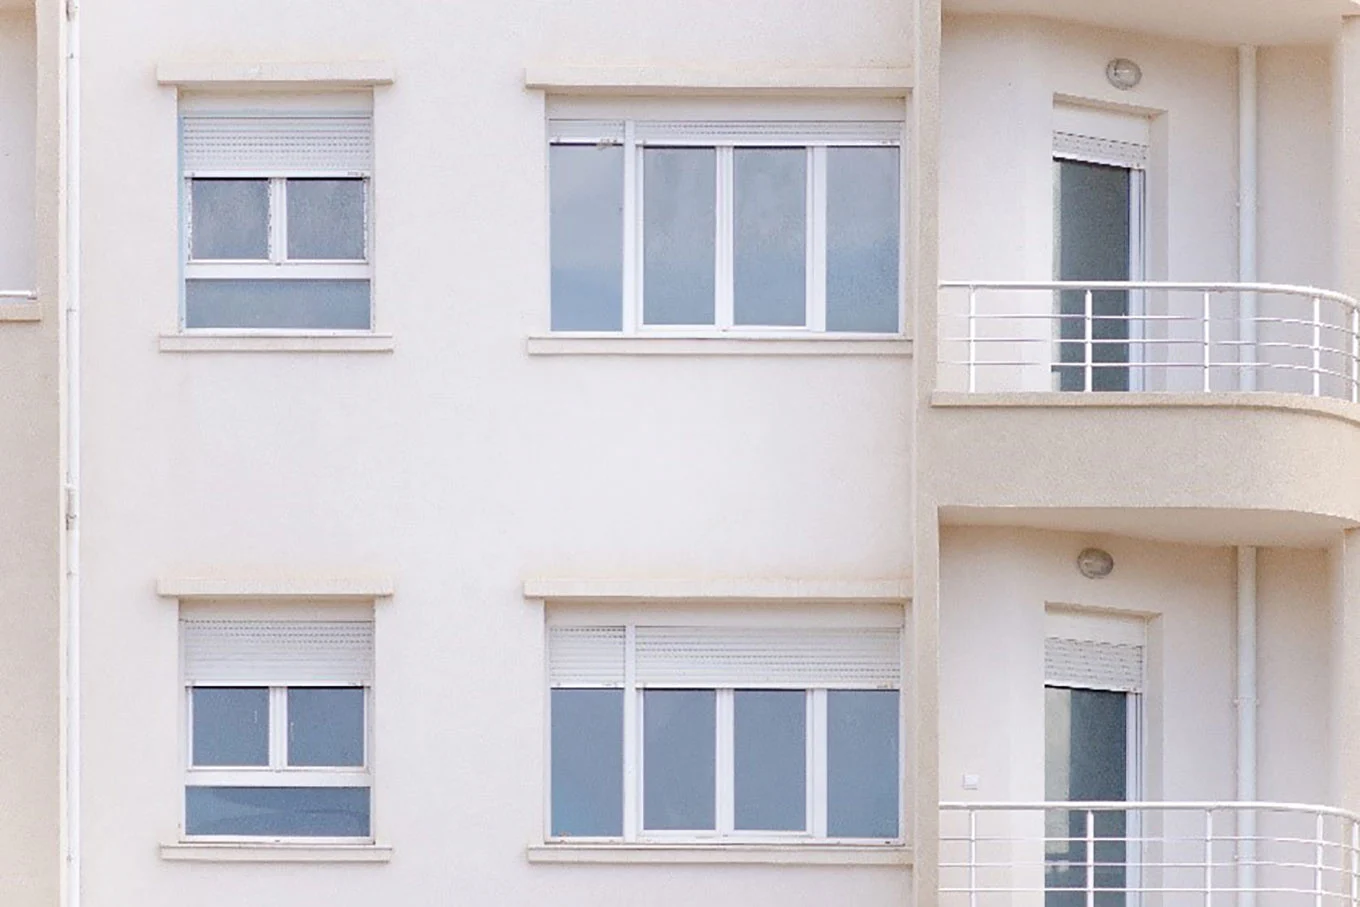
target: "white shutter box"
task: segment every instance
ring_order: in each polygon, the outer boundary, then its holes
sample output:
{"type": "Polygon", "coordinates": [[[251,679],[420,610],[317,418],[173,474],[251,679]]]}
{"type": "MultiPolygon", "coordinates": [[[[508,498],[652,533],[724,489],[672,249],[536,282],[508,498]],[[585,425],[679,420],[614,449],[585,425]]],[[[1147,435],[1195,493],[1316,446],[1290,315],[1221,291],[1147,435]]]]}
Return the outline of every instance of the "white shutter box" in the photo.
{"type": "Polygon", "coordinates": [[[1137,645],[1055,637],[1045,639],[1045,681],[1049,685],[1082,689],[1133,692],[1141,692],[1143,687],[1144,663],[1144,648],[1137,645]]]}
{"type": "Polygon", "coordinates": [[[372,118],[366,115],[306,116],[218,116],[184,115],[181,119],[182,164],[185,174],[202,173],[276,175],[303,173],[367,174],[371,172],[373,151],[372,118]]]}
{"type": "Polygon", "coordinates": [[[1067,132],[1054,132],[1053,152],[1055,157],[1136,170],[1146,170],[1148,161],[1148,147],[1142,144],[1067,132]]]}
{"type": "Polygon", "coordinates": [[[181,623],[185,683],[200,685],[224,684],[275,685],[371,685],[373,670],[373,621],[190,619],[181,623]]]}
{"type": "Polygon", "coordinates": [[[624,627],[551,627],[548,634],[549,662],[549,681],[551,687],[622,687],[625,677],[625,649],[626,633],[624,627]]]}
{"type": "Polygon", "coordinates": [[[901,142],[904,124],[899,121],[741,121],[637,121],[635,128],[639,142],[662,145],[679,144],[804,145],[871,144],[895,145],[901,142]]]}
{"type": "Polygon", "coordinates": [[[897,689],[901,682],[901,654],[900,631],[896,628],[835,629],[805,628],[640,627],[636,631],[636,673],[638,685],[650,687],[897,689]]]}
{"type": "Polygon", "coordinates": [[[549,138],[550,142],[573,143],[621,143],[625,136],[625,123],[621,120],[567,119],[554,119],[549,122],[549,138]]]}

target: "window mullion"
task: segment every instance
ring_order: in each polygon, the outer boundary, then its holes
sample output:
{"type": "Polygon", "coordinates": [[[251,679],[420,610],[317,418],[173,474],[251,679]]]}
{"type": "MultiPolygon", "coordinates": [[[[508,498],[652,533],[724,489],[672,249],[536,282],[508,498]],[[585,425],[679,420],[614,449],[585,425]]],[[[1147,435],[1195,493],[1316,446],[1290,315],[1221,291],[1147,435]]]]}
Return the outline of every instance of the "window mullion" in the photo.
{"type": "Polygon", "coordinates": [[[730,689],[716,690],[716,759],[715,763],[716,831],[720,836],[731,836],[735,830],[735,720],[734,691],[730,689]]]}
{"type": "Polygon", "coordinates": [[[624,131],[623,251],[622,266],[622,329],[625,334],[634,333],[642,322],[642,262],[641,257],[643,224],[642,215],[642,151],[636,139],[635,121],[630,120],[625,122],[624,131]]]}
{"type": "Polygon", "coordinates": [[[287,688],[270,686],[269,705],[269,765],[271,770],[281,770],[287,766],[287,688]]]}
{"type": "Polygon", "coordinates": [[[716,327],[720,330],[730,330],[734,324],[734,150],[733,146],[721,146],[716,149],[716,191],[715,306],[716,327]]]}
{"type": "Polygon", "coordinates": [[[628,841],[636,840],[641,826],[641,789],[642,779],[641,754],[642,750],[640,704],[641,694],[636,685],[635,650],[635,626],[630,624],[625,627],[623,725],[623,838],[628,841]]]}
{"type": "Polygon", "coordinates": [[[270,247],[269,251],[270,261],[277,264],[287,260],[287,227],[286,178],[276,177],[270,180],[270,247]]]}
{"type": "Polygon", "coordinates": [[[808,825],[810,833],[816,838],[825,838],[827,834],[828,759],[827,732],[827,692],[824,688],[810,691],[809,728],[809,806],[808,825]]]}
{"type": "Polygon", "coordinates": [[[822,332],[826,330],[827,218],[827,150],[825,146],[810,147],[810,162],[808,177],[808,254],[807,281],[808,326],[813,331],[822,332]]]}

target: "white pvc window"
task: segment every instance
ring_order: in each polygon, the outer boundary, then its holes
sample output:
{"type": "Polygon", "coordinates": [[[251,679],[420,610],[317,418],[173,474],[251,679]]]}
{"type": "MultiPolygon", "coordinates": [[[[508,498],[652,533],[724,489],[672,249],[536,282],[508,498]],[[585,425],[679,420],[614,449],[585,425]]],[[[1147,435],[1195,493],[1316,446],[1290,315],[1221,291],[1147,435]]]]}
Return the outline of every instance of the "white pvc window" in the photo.
{"type": "Polygon", "coordinates": [[[896,628],[649,627],[629,624],[621,626],[574,626],[549,628],[550,736],[549,839],[790,841],[845,840],[889,842],[900,840],[900,631],[896,628]]]}
{"type": "Polygon", "coordinates": [[[369,111],[284,108],[243,112],[218,106],[202,109],[193,106],[181,112],[181,139],[184,272],[182,322],[183,328],[250,331],[366,331],[372,328],[371,198],[372,119],[369,111]]]}
{"type": "Polygon", "coordinates": [[[901,177],[901,122],[595,120],[558,118],[550,121],[551,327],[556,332],[684,333],[890,335],[902,332],[901,177]]]}
{"type": "Polygon", "coordinates": [[[371,840],[371,772],[370,763],[372,622],[363,620],[282,620],[186,619],[181,622],[186,718],[186,762],[183,834],[190,839],[242,839],[371,840]]]}

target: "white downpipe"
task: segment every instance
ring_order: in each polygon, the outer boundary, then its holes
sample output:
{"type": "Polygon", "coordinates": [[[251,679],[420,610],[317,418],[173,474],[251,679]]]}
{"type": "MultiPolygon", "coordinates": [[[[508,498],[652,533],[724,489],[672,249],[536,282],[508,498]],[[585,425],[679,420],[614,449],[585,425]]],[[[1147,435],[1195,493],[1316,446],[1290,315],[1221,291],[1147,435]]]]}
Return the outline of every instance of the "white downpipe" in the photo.
{"type": "Polygon", "coordinates": [[[81,482],[81,180],[81,89],[79,0],[68,0],[66,6],[67,30],[65,78],[66,100],[66,187],[65,336],[66,453],[65,502],[66,555],[65,748],[65,907],[80,907],[82,899],[81,714],[81,597],[80,568],[81,554],[79,513],[81,482]]]}
{"type": "MultiPolygon", "coordinates": [[[[1238,49],[1239,73],[1239,180],[1239,250],[1238,281],[1245,283],[1256,283],[1258,270],[1258,93],[1257,47],[1241,45],[1238,49]]],[[[1254,363],[1257,358],[1257,328],[1258,302],[1256,292],[1245,292],[1240,295],[1239,339],[1242,343],[1239,353],[1239,362],[1254,363]]],[[[1240,369],[1240,390],[1249,391],[1257,389],[1257,368],[1248,366],[1240,369]]]]}
{"type": "MultiPolygon", "coordinates": [[[[1257,795],[1257,548],[1248,546],[1237,547],[1237,746],[1236,799],[1240,802],[1256,802],[1257,795]]],[[[1239,907],[1251,907],[1255,903],[1256,867],[1256,812],[1244,809],[1238,816],[1237,882],[1239,907]]]]}

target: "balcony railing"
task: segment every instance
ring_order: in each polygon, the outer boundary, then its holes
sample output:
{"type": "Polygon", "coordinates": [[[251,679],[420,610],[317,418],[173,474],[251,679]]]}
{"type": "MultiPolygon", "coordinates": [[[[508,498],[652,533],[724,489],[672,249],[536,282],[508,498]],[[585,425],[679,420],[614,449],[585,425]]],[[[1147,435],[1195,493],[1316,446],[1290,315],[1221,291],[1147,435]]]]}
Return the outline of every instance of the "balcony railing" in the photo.
{"type": "Polygon", "coordinates": [[[1055,907],[1223,907],[1255,904],[1259,907],[1360,905],[1360,815],[1333,808],[1283,803],[1197,802],[1035,802],[1027,803],[941,803],[940,887],[942,902],[960,907],[1011,907],[1017,905],[1055,907]]]}
{"type": "Polygon", "coordinates": [[[1010,392],[1030,390],[1215,392],[1263,390],[1360,401],[1360,302],[1341,293],[1310,287],[1271,284],[1074,281],[950,281],[941,283],[941,388],[951,390],[1010,392]]]}

